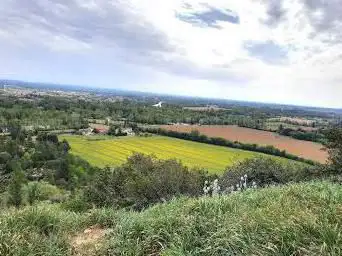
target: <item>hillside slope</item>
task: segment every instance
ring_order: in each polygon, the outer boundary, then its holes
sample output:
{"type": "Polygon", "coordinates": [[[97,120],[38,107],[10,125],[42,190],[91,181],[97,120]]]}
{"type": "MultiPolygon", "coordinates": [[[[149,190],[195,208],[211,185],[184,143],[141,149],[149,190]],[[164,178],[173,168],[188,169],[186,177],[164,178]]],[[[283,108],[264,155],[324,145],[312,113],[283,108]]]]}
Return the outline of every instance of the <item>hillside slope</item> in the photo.
{"type": "Polygon", "coordinates": [[[176,199],[172,202],[155,206],[141,213],[118,211],[110,209],[95,209],[86,213],[75,213],[61,209],[61,205],[41,205],[34,207],[27,207],[18,211],[14,210],[3,213],[0,217],[0,255],[73,255],[71,238],[82,232],[86,228],[96,225],[104,230],[105,235],[97,243],[97,249],[74,252],[80,255],[104,255],[342,255],[342,186],[321,182],[301,184],[257,190],[226,196],[211,198],[189,199],[176,199]]]}

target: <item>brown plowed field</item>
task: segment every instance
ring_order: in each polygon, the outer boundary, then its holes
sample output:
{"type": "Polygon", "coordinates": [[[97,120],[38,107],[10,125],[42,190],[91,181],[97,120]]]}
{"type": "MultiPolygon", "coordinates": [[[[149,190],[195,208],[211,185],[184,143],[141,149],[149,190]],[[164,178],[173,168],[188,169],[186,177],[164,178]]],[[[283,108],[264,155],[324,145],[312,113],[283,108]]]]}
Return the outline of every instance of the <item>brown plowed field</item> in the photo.
{"type": "Polygon", "coordinates": [[[190,132],[193,130],[198,130],[201,134],[205,134],[209,137],[221,137],[231,141],[238,141],[243,143],[247,143],[263,145],[271,145],[281,150],[285,150],[289,153],[308,159],[324,163],[326,162],[328,156],[327,152],[322,150],[323,146],[322,144],[306,141],[298,140],[288,137],[279,135],[275,133],[247,128],[240,127],[231,125],[227,126],[207,126],[185,125],[164,125],[160,128],[176,131],[183,132],[190,132]]]}

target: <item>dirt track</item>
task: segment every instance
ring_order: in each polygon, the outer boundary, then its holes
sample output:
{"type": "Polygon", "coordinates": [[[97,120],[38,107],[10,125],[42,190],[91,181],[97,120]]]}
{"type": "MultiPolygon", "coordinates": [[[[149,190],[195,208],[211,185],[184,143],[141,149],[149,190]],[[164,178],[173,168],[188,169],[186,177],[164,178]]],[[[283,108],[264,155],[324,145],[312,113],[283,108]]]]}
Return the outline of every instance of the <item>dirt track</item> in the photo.
{"type": "Polygon", "coordinates": [[[202,134],[204,134],[210,137],[221,137],[233,141],[238,141],[244,143],[249,143],[263,145],[271,145],[282,150],[286,150],[287,152],[304,158],[309,159],[323,163],[325,163],[327,159],[328,155],[326,151],[322,150],[323,146],[322,144],[306,141],[298,140],[288,137],[279,135],[275,133],[247,128],[240,127],[231,125],[232,126],[218,126],[174,125],[165,125],[160,127],[162,128],[175,131],[186,132],[190,132],[193,130],[198,130],[202,134]]]}

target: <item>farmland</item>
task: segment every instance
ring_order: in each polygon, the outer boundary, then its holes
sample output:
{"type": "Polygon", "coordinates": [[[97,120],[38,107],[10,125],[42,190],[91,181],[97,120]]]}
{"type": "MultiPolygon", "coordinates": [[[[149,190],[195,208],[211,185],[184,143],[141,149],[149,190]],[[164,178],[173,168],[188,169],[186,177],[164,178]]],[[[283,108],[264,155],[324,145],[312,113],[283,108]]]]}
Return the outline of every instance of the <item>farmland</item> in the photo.
{"type": "Polygon", "coordinates": [[[204,134],[210,137],[221,137],[231,141],[238,141],[243,143],[247,143],[263,145],[271,145],[281,150],[285,150],[289,153],[308,159],[310,159],[324,163],[327,159],[327,152],[322,150],[323,146],[322,144],[306,141],[302,141],[298,140],[288,137],[279,135],[275,133],[230,125],[224,126],[207,126],[185,125],[165,125],[160,128],[176,131],[183,132],[190,132],[193,130],[198,130],[202,134],[204,134]]]}
{"type": "Polygon", "coordinates": [[[226,167],[248,158],[263,155],[258,153],[223,147],[210,145],[194,142],[171,138],[158,136],[148,137],[124,137],[112,139],[110,137],[100,136],[85,137],[79,136],[60,136],[60,139],[65,139],[71,144],[71,153],[80,156],[92,164],[100,167],[109,166],[117,166],[121,164],[134,152],[138,152],[148,154],[152,154],[159,158],[163,159],[176,158],[189,167],[201,167],[207,169],[212,172],[216,172],[223,171],[226,167]]]}

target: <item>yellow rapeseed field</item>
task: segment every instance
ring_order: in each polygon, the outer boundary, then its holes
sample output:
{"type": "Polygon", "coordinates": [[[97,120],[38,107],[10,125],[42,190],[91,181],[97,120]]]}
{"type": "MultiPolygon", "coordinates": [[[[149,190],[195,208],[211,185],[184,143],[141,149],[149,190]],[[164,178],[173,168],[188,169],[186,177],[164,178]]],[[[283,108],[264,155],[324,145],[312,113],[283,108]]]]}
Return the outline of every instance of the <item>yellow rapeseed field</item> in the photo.
{"type": "Polygon", "coordinates": [[[204,168],[211,172],[219,173],[224,171],[225,168],[245,159],[257,156],[264,155],[259,153],[230,148],[206,144],[161,136],[143,137],[123,137],[115,138],[107,136],[84,136],[64,135],[59,137],[61,140],[66,139],[69,143],[71,147],[71,153],[80,156],[92,164],[99,167],[112,166],[117,166],[125,162],[127,158],[135,152],[153,155],[161,159],[175,159],[179,160],[188,167],[197,167],[204,168]]]}

